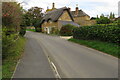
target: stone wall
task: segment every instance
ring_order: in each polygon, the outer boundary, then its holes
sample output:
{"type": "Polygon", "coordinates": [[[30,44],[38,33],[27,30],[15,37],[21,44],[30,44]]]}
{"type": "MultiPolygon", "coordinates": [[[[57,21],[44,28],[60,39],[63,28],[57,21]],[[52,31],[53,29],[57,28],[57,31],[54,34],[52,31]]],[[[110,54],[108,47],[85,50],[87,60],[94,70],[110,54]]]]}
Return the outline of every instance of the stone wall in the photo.
{"type": "Polygon", "coordinates": [[[88,16],[83,16],[81,17],[74,17],[74,22],[82,26],[90,26],[96,24],[96,21],[94,20],[90,20],[90,17],[88,16]]]}
{"type": "Polygon", "coordinates": [[[96,20],[88,20],[84,21],[85,22],[81,25],[86,26],[91,26],[96,24],[96,20]]]}
{"type": "Polygon", "coordinates": [[[72,21],[70,16],[69,15],[67,11],[63,11],[65,12],[60,16],[59,20],[68,21],[72,21]]]}
{"type": "MultiPolygon", "coordinates": [[[[53,28],[60,30],[62,26],[59,22],[59,20],[68,21],[72,21],[72,20],[67,11],[64,11],[64,12],[60,17],[57,22],[53,22],[49,20],[48,22],[44,22],[42,25],[42,32],[45,32],[46,34],[45,28],[53,28]]],[[[52,29],[50,29],[50,30],[51,30],[52,29]]]]}
{"type": "Polygon", "coordinates": [[[46,26],[48,28],[56,27],[57,29],[58,25],[58,22],[54,22],[48,21],[49,22],[44,22],[42,25],[42,32],[46,32],[45,30],[46,26]]]}

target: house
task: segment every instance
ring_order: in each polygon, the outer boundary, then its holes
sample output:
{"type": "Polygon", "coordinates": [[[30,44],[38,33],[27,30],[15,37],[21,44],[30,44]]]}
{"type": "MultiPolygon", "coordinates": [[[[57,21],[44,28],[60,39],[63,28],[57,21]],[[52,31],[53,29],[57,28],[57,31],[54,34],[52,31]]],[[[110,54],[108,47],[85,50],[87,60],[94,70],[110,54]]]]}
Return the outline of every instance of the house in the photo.
{"type": "Polygon", "coordinates": [[[70,11],[75,23],[76,23],[82,26],[88,26],[96,24],[96,21],[95,20],[91,20],[90,16],[87,14],[82,10],[80,9],[79,11],[79,9],[76,5],[75,11],[71,11],[70,7],[69,9],[70,11]]]}
{"type": "Polygon", "coordinates": [[[44,16],[41,22],[42,32],[49,34],[53,31],[59,31],[63,25],[70,24],[80,27],[79,26],[77,23],[74,23],[74,20],[68,8],[66,7],[62,7],[64,8],[57,9],[50,11],[47,12],[44,16]]]}

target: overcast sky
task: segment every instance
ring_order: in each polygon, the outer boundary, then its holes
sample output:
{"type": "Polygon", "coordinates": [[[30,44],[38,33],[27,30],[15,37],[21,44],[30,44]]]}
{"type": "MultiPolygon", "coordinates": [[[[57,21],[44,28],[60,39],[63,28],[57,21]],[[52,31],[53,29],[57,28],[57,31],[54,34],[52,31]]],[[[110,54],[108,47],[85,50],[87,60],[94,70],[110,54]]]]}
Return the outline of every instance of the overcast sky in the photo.
{"type": "Polygon", "coordinates": [[[43,8],[44,8],[44,12],[47,8],[47,7],[51,8],[52,6],[53,1],[55,3],[55,7],[57,8],[66,7],[64,6],[69,7],[72,9],[70,10],[75,10],[76,4],[78,4],[79,9],[81,9],[85,12],[92,17],[96,17],[96,15],[101,15],[102,13],[106,15],[107,15],[111,12],[114,12],[117,18],[118,14],[118,4],[119,0],[16,0],[21,3],[22,3],[22,5],[24,9],[28,9],[32,7],[37,6],[43,8]]]}

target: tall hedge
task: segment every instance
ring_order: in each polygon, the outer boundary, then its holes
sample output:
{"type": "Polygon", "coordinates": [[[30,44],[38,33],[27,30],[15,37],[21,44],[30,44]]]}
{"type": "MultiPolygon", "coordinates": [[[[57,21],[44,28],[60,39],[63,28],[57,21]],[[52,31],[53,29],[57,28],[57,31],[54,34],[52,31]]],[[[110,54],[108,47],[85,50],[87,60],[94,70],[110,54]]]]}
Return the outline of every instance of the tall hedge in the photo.
{"type": "Polygon", "coordinates": [[[120,27],[118,26],[105,26],[107,27],[103,26],[85,26],[78,28],[74,29],[73,34],[73,38],[77,39],[90,40],[97,40],[109,42],[118,43],[120,42],[120,27]]]}

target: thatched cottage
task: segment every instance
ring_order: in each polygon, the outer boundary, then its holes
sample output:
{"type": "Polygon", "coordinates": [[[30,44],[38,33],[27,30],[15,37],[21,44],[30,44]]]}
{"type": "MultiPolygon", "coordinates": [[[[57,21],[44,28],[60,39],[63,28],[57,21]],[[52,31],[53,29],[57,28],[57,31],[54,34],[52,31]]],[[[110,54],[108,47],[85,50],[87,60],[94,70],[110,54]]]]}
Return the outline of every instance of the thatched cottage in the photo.
{"type": "Polygon", "coordinates": [[[90,16],[83,11],[84,10],[79,10],[78,6],[77,8],[76,6],[75,11],[71,11],[71,9],[66,7],[65,7],[58,9],[55,8],[55,3],[52,4],[52,9],[47,9],[45,14],[43,18],[41,24],[42,22],[41,26],[42,28],[42,32],[45,32],[49,34],[52,30],[53,32],[53,28],[55,30],[60,30],[61,27],[66,24],[71,24],[76,26],[80,26],[78,25],[83,26],[92,25],[96,24],[96,21],[94,20],[90,20],[90,16]]]}
{"type": "Polygon", "coordinates": [[[77,23],[74,23],[74,20],[68,8],[66,7],[62,7],[64,8],[57,9],[50,11],[47,12],[44,16],[41,23],[42,23],[41,28],[42,26],[42,32],[48,33],[49,34],[54,30],[60,30],[63,25],[70,24],[80,27],[79,26],[77,23]]]}

